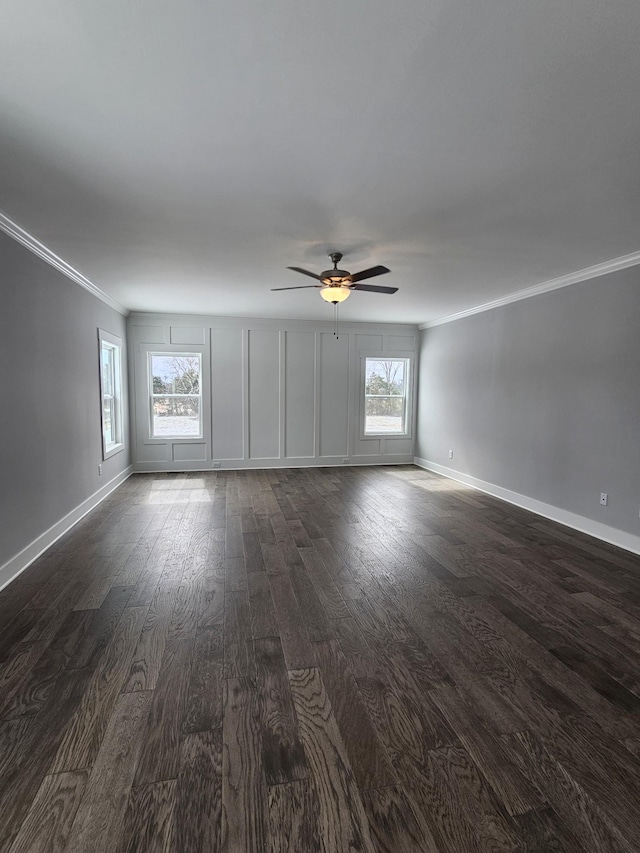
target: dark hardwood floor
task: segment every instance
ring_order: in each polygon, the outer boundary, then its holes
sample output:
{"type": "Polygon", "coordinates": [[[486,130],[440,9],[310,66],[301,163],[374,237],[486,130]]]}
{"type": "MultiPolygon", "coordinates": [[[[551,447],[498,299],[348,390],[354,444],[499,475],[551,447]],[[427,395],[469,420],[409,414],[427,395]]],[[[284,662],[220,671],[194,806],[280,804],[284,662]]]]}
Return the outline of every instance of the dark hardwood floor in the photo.
{"type": "Polygon", "coordinates": [[[0,594],[0,852],[5,853],[277,852],[314,853],[451,851],[638,852],[640,842],[640,558],[411,466],[392,468],[309,469],[133,476],[0,594]]]}

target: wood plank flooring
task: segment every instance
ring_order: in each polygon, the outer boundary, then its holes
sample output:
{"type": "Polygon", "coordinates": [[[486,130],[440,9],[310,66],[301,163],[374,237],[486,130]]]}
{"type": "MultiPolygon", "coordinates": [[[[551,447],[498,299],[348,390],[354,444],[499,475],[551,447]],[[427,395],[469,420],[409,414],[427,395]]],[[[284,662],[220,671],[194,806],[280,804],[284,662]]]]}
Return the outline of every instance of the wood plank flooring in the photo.
{"type": "Polygon", "coordinates": [[[640,830],[640,558],[409,465],[404,467],[302,469],[133,476],[0,594],[0,852],[5,853],[200,853],[383,853],[467,853],[497,851],[638,853],[640,830]]]}

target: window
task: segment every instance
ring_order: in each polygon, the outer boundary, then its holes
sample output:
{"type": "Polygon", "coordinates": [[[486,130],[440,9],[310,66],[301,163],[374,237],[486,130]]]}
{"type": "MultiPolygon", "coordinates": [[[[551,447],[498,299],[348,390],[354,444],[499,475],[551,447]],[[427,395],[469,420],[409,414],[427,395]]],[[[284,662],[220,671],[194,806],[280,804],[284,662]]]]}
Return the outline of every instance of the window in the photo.
{"type": "Polygon", "coordinates": [[[150,438],[202,438],[202,356],[198,353],[165,353],[148,353],[150,401],[150,438]]]}
{"type": "Polygon", "coordinates": [[[367,357],[365,361],[364,392],[364,435],[406,435],[408,431],[407,426],[407,394],[409,386],[409,358],[393,358],[367,357]]]}
{"type": "Polygon", "coordinates": [[[122,407],[122,365],[121,361],[122,343],[121,338],[99,329],[98,334],[100,350],[101,418],[102,422],[103,460],[124,449],[122,407]]]}

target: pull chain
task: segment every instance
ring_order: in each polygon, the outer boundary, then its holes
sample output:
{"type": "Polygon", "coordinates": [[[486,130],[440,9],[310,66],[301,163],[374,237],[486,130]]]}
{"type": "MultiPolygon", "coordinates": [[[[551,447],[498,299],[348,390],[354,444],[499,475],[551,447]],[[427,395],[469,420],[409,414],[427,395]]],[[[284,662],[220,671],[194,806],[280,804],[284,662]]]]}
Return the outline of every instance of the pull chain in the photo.
{"type": "Polygon", "coordinates": [[[339,340],[339,336],[338,332],[339,330],[338,323],[338,302],[334,302],[334,336],[339,340]]]}

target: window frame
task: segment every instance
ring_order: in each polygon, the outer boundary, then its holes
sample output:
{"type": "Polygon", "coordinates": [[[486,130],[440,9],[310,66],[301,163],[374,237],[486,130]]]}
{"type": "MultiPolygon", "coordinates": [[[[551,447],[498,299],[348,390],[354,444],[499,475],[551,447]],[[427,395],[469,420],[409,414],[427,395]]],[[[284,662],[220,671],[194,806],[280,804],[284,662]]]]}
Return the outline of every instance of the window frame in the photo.
{"type": "Polygon", "coordinates": [[[359,397],[360,401],[360,440],[375,439],[406,439],[412,437],[413,427],[414,368],[415,353],[411,352],[386,352],[382,351],[372,352],[360,352],[361,360],[360,391],[359,397]],[[405,365],[404,400],[404,429],[400,432],[390,432],[386,431],[370,432],[366,431],[366,402],[367,398],[366,389],[367,365],[368,360],[383,361],[403,361],[405,365]]]}
{"type": "Polygon", "coordinates": [[[178,350],[172,348],[158,349],[154,347],[146,350],[146,379],[147,401],[147,437],[146,442],[161,443],[189,442],[203,443],[205,437],[204,384],[205,359],[201,348],[193,349],[186,351],[182,349],[178,350]],[[195,357],[199,359],[200,372],[199,391],[198,395],[192,394],[153,394],[153,387],[152,360],[153,356],[168,357],[195,357]],[[154,435],[153,430],[154,417],[153,410],[154,397],[199,397],[199,433],[191,435],[154,435]]]}
{"type": "Polygon", "coordinates": [[[126,445],[125,440],[123,409],[124,405],[123,394],[123,345],[122,338],[105,330],[98,328],[98,337],[99,379],[100,401],[100,412],[102,459],[106,460],[123,451],[126,445]],[[104,367],[103,354],[104,349],[110,350],[113,354],[113,394],[109,396],[105,392],[106,380],[104,367]],[[105,399],[106,395],[113,400],[112,429],[114,436],[114,441],[107,443],[106,437],[105,399]]]}

